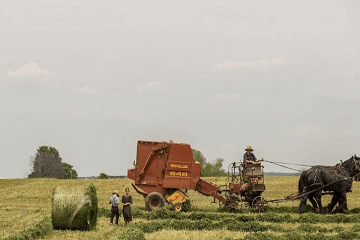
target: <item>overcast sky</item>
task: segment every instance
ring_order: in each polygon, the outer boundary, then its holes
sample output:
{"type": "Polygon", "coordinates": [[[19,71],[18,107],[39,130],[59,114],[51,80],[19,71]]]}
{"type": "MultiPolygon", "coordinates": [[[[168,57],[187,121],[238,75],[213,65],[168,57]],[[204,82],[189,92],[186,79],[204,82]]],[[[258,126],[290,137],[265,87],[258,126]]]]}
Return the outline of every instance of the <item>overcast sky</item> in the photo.
{"type": "MultiPolygon", "coordinates": [[[[111,175],[126,175],[126,170],[136,158],[136,144],[138,140],[170,141],[190,143],[192,147],[201,151],[209,163],[218,158],[225,158],[224,169],[232,162],[241,160],[246,145],[253,145],[255,156],[274,161],[333,165],[360,152],[360,1],[264,1],[184,1],[173,3],[166,1],[145,1],[136,4],[131,1],[75,1],[57,1],[56,5],[45,1],[1,2],[0,14],[0,178],[22,178],[29,169],[29,159],[41,145],[53,146],[58,150],[64,161],[72,165],[80,176],[97,176],[102,172],[111,175]]],[[[265,163],[265,171],[290,172],[285,169],[265,163]]]]}

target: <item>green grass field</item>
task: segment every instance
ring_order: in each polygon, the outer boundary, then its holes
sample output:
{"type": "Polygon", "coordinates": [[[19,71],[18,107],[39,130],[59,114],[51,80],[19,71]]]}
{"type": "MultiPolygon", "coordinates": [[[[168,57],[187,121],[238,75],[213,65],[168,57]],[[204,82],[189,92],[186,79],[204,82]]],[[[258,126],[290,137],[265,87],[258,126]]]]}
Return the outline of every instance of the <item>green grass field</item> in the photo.
{"type": "MultiPolygon", "coordinates": [[[[191,211],[186,213],[175,213],[168,208],[155,212],[148,212],[144,210],[144,198],[135,192],[131,187],[132,180],[126,179],[92,180],[21,179],[2,179],[0,183],[0,239],[29,239],[37,237],[44,239],[145,239],[198,239],[318,239],[322,237],[329,239],[360,239],[360,204],[358,200],[360,196],[360,183],[353,182],[353,192],[348,194],[348,203],[349,211],[345,214],[322,215],[313,213],[309,211],[302,215],[298,214],[299,201],[294,201],[277,204],[270,204],[267,213],[256,213],[249,209],[244,208],[241,212],[235,213],[220,212],[218,203],[211,203],[213,198],[204,196],[194,191],[188,193],[191,200],[191,211]],[[98,223],[95,231],[52,230],[51,222],[51,198],[55,186],[64,185],[81,185],[91,183],[96,186],[99,203],[98,223]],[[110,206],[107,204],[113,190],[119,190],[122,195],[125,187],[129,187],[134,200],[133,209],[134,220],[127,228],[123,222],[118,226],[109,225],[110,206]]],[[[268,199],[275,199],[284,197],[297,191],[297,177],[267,177],[265,180],[266,190],[263,195],[268,199]]],[[[225,178],[204,178],[218,185],[224,184],[225,178]]],[[[329,196],[324,196],[323,201],[325,206],[330,200],[329,196]]]]}

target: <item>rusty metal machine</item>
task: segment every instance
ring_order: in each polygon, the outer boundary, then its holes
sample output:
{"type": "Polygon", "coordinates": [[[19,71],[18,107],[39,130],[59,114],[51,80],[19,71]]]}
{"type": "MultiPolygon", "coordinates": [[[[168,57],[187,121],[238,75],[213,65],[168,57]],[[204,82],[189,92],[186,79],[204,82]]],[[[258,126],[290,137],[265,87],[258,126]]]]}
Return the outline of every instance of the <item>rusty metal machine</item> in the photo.
{"type": "Polygon", "coordinates": [[[234,162],[229,165],[228,172],[228,178],[225,184],[225,189],[222,190],[224,193],[226,201],[224,202],[219,202],[220,206],[222,206],[226,209],[233,211],[242,208],[244,203],[249,207],[259,211],[260,212],[264,212],[268,206],[268,201],[261,195],[265,190],[263,167],[261,164],[262,159],[260,159],[253,164],[246,164],[242,162],[234,162]]]}
{"type": "Polygon", "coordinates": [[[173,205],[174,210],[181,211],[187,206],[190,201],[183,190],[192,189],[208,196],[212,196],[221,201],[226,201],[220,194],[218,186],[200,179],[201,168],[200,163],[195,162],[190,145],[181,143],[165,142],[137,141],[137,158],[133,168],[128,169],[128,177],[136,182],[132,185],[137,192],[144,196],[146,208],[150,210],[154,210],[164,206],[165,202],[169,203],[173,205]]]}
{"type": "Polygon", "coordinates": [[[128,177],[136,182],[132,185],[137,192],[145,197],[145,205],[148,210],[155,210],[163,206],[167,203],[172,204],[174,211],[183,211],[189,204],[189,199],[184,190],[194,190],[207,196],[211,196],[227,209],[233,211],[239,208],[243,200],[248,202],[251,207],[263,208],[264,202],[261,197],[261,192],[265,190],[262,171],[260,163],[242,169],[239,164],[233,163],[232,174],[224,190],[215,185],[200,178],[201,168],[200,163],[195,161],[189,144],[169,142],[137,141],[137,157],[133,167],[128,169],[128,177]],[[248,183],[247,188],[244,190],[244,183],[248,183]],[[241,171],[241,176],[236,174],[236,171],[241,171]]]}

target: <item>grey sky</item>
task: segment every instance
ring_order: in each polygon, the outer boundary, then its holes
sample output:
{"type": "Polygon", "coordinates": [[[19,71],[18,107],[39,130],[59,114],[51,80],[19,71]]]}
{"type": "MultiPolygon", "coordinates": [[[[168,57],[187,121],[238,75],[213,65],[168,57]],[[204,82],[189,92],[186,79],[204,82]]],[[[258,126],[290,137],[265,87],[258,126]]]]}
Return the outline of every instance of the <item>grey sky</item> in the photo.
{"type": "MultiPolygon", "coordinates": [[[[29,171],[29,159],[40,145],[49,145],[58,149],[64,161],[72,164],[80,176],[98,175],[102,172],[112,175],[124,175],[136,157],[136,141],[143,140],[186,142],[203,153],[210,162],[220,157],[225,159],[224,167],[242,157],[246,145],[251,144],[255,150],[255,155],[273,161],[334,165],[341,159],[347,159],[354,153],[360,155],[360,112],[360,3],[356,1],[210,1],[171,3],[164,1],[145,1],[140,4],[127,1],[100,2],[78,1],[76,5],[69,1],[49,5],[48,1],[7,2],[0,9],[0,177],[11,178],[24,177],[24,172],[29,171]]],[[[265,171],[288,171],[265,163],[265,171]]]]}

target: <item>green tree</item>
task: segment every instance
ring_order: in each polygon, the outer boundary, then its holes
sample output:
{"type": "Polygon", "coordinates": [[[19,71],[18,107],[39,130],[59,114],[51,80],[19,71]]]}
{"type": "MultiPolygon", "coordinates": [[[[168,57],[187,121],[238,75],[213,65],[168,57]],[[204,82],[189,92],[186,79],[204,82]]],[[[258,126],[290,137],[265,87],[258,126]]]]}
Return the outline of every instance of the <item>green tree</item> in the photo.
{"type": "Polygon", "coordinates": [[[195,161],[199,162],[201,166],[201,176],[205,177],[212,176],[226,176],[225,170],[222,169],[223,164],[224,160],[223,158],[218,158],[211,163],[207,162],[205,157],[204,156],[199,150],[193,149],[192,150],[192,151],[195,161]]]}
{"type": "Polygon", "coordinates": [[[202,172],[201,172],[203,177],[213,177],[226,176],[225,170],[221,169],[222,168],[222,164],[224,160],[224,159],[221,158],[217,158],[217,159],[212,162],[214,163],[205,163],[204,167],[202,168],[202,172]]]}
{"type": "Polygon", "coordinates": [[[192,151],[192,153],[194,157],[195,161],[199,162],[202,167],[206,162],[206,159],[200,151],[195,149],[191,149],[192,151]]]}
{"type": "Polygon", "coordinates": [[[56,148],[48,146],[40,146],[37,150],[34,156],[30,156],[30,165],[32,169],[30,174],[27,176],[30,178],[43,178],[41,177],[59,178],[64,179],[69,178],[76,179],[78,175],[76,171],[73,169],[73,166],[67,163],[63,162],[58,150],[56,148]]]}
{"type": "Polygon", "coordinates": [[[47,146],[41,146],[37,149],[37,153],[46,153],[44,152],[50,153],[56,156],[61,162],[62,158],[60,156],[59,151],[53,147],[47,146]]]}
{"type": "Polygon", "coordinates": [[[34,157],[30,157],[30,166],[32,167],[32,171],[29,175],[28,177],[31,178],[41,178],[45,177],[54,178],[66,178],[66,174],[63,170],[63,166],[61,163],[62,158],[60,156],[58,150],[52,147],[46,146],[40,146],[37,150],[34,157]]]}
{"type": "Polygon", "coordinates": [[[67,177],[67,179],[76,179],[78,178],[78,174],[77,174],[76,170],[73,169],[73,166],[65,162],[62,162],[63,171],[64,171],[67,177]]]}
{"type": "Polygon", "coordinates": [[[210,176],[226,176],[225,170],[222,169],[224,160],[223,158],[218,158],[215,160],[214,161],[212,165],[213,166],[212,175],[210,176]]]}
{"type": "Polygon", "coordinates": [[[101,173],[98,178],[99,179],[109,179],[109,176],[106,174],[105,173],[101,173]]]}

